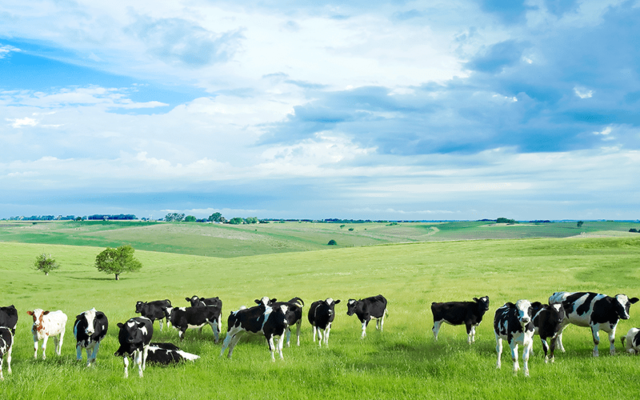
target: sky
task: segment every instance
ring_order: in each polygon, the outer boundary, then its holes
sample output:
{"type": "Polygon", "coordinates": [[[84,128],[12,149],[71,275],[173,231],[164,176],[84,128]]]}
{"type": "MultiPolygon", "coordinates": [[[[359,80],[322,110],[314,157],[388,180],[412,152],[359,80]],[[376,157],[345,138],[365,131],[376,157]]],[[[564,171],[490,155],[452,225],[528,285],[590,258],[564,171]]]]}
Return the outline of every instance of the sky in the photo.
{"type": "Polygon", "coordinates": [[[3,0],[0,4],[0,216],[123,214],[159,218],[172,211],[203,217],[219,211],[226,217],[387,219],[392,220],[457,220],[505,217],[519,219],[639,219],[640,163],[640,1],[588,0],[304,1],[206,1],[3,0]]]}

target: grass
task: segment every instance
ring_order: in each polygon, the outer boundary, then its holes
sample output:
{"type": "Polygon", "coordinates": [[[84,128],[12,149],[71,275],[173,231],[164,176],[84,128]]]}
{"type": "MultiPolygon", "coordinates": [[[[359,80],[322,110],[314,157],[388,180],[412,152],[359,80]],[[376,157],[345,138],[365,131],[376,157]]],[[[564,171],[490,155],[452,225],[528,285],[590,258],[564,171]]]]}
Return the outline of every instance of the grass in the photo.
{"type": "MultiPolygon", "coordinates": [[[[557,290],[591,290],[611,295],[622,293],[638,297],[640,237],[621,238],[495,240],[402,244],[223,258],[140,251],[135,252],[144,266],[141,273],[122,275],[120,282],[95,270],[92,265],[101,248],[35,244],[0,243],[0,270],[4,279],[0,305],[15,304],[20,314],[11,374],[0,385],[0,398],[162,398],[363,398],[548,398],[559,393],[570,398],[636,398],[640,385],[639,358],[624,354],[619,339],[630,327],[639,325],[640,306],[631,307],[631,320],[619,323],[616,346],[619,354],[611,358],[603,345],[600,358],[593,359],[590,330],[571,326],[565,332],[566,353],[557,355],[555,364],[544,365],[538,337],[534,344],[535,356],[530,360],[531,378],[513,375],[507,350],[503,354],[503,369],[496,370],[495,340],[492,331],[493,312],[500,304],[522,298],[544,301],[557,290]],[[263,337],[242,338],[232,360],[219,357],[220,344],[213,344],[211,330],[188,331],[182,349],[202,356],[197,362],[170,367],[148,367],[142,381],[132,369],[129,380],[122,379],[122,360],[112,355],[118,346],[116,324],[134,316],[135,301],[170,298],[175,305],[186,305],[185,297],[193,295],[219,296],[224,300],[223,315],[265,295],[282,299],[301,296],[307,304],[326,296],[341,299],[328,348],[319,349],[311,341],[311,331],[305,316],[301,346],[284,349],[285,360],[272,363],[263,337]],[[431,301],[462,300],[489,294],[492,306],[478,330],[477,343],[467,346],[464,327],[443,326],[438,343],[432,339],[431,301]],[[94,306],[106,313],[111,327],[98,356],[98,365],[91,370],[76,362],[72,326],[75,315],[94,306]],[[53,310],[62,309],[69,317],[62,357],[53,356],[53,342],[49,341],[47,361],[34,361],[29,317],[25,312],[36,307],[53,310]],[[389,315],[382,335],[370,324],[366,340],[360,340],[360,325],[355,317],[346,317],[346,300],[382,293],[389,301],[389,315]],[[53,254],[62,267],[48,276],[30,269],[36,255],[43,251],[53,254]]],[[[176,330],[160,332],[157,325],[153,340],[179,343],[176,330]]]]}

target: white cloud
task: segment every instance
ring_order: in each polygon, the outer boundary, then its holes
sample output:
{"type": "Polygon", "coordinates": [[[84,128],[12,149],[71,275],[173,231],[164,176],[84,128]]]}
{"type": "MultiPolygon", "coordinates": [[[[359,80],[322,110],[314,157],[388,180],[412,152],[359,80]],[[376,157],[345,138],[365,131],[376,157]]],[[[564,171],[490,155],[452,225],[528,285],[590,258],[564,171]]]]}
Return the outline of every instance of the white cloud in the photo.
{"type": "Polygon", "coordinates": [[[0,59],[2,59],[6,57],[9,53],[14,52],[20,52],[21,50],[15,47],[8,45],[0,45],[0,59]]]}
{"type": "Polygon", "coordinates": [[[593,90],[589,90],[585,88],[578,87],[574,87],[574,92],[576,96],[582,99],[592,98],[594,92],[593,90]]]}
{"type": "Polygon", "coordinates": [[[11,119],[7,118],[6,120],[10,122],[12,121],[11,127],[15,128],[21,128],[26,126],[30,126],[32,127],[38,125],[38,121],[34,119],[27,117],[23,118],[21,118],[11,119]]]}
{"type": "Polygon", "coordinates": [[[599,132],[592,132],[596,135],[607,135],[611,134],[613,130],[611,126],[609,126],[605,128],[601,131],[599,132]]]}

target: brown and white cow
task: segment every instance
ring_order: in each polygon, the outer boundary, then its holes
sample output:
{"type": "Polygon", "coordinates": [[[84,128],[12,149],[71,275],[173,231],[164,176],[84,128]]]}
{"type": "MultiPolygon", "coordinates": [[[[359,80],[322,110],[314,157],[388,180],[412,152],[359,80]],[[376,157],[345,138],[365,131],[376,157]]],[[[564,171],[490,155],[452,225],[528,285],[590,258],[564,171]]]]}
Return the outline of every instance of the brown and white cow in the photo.
{"type": "Polygon", "coordinates": [[[34,343],[34,358],[37,358],[38,344],[39,340],[43,340],[42,349],[42,359],[46,360],[46,345],[49,337],[53,337],[55,346],[55,352],[59,357],[61,354],[61,349],[63,342],[67,320],[67,315],[60,310],[52,312],[39,309],[26,312],[33,317],[34,323],[33,321],[32,331],[34,343]]]}

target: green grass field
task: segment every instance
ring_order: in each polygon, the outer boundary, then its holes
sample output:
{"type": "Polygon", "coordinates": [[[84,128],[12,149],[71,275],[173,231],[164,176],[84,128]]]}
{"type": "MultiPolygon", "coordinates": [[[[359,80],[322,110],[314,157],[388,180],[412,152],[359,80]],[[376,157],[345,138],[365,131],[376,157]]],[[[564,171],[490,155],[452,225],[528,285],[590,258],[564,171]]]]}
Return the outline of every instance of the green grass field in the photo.
{"type": "MultiPolygon", "coordinates": [[[[640,236],[617,238],[587,238],[459,241],[385,245],[224,258],[142,251],[135,252],[145,267],[140,273],[122,275],[120,282],[92,268],[95,257],[103,247],[69,246],[46,244],[0,243],[0,268],[3,278],[0,305],[15,304],[20,314],[13,354],[12,372],[0,386],[0,399],[37,398],[258,398],[551,398],[637,398],[640,388],[640,358],[623,353],[619,338],[631,327],[640,325],[640,306],[631,306],[631,320],[619,322],[616,344],[618,355],[611,357],[603,346],[600,358],[593,358],[591,334],[587,328],[567,327],[564,340],[567,353],[558,353],[555,364],[544,365],[538,337],[534,344],[535,356],[530,360],[531,378],[513,374],[507,349],[503,354],[503,368],[496,371],[495,339],[492,330],[493,312],[505,302],[522,299],[545,301],[556,290],[588,290],[613,295],[621,293],[639,297],[640,236]],[[228,312],[265,295],[285,300],[298,295],[307,303],[328,297],[340,300],[328,348],[319,348],[311,342],[311,330],[305,315],[301,347],[284,348],[285,361],[272,362],[263,337],[244,337],[236,347],[233,360],[219,357],[221,344],[213,344],[211,329],[187,332],[182,348],[203,357],[196,362],[172,367],[149,366],[141,380],[133,369],[128,380],[123,379],[122,359],[112,355],[118,346],[116,324],[134,316],[135,301],[170,298],[174,305],[186,305],[185,297],[193,295],[222,297],[225,332],[228,312]],[[438,343],[432,339],[431,301],[463,300],[489,294],[492,305],[478,331],[476,344],[468,346],[464,327],[443,326],[438,343]],[[92,370],[76,362],[72,326],[75,315],[94,306],[107,314],[111,327],[92,370]],[[69,317],[62,357],[53,356],[53,343],[49,340],[47,361],[33,360],[33,344],[30,332],[31,319],[25,311],[36,308],[64,311],[69,317]],[[370,324],[367,338],[361,341],[359,320],[346,316],[346,300],[382,293],[389,301],[389,315],[382,335],[370,324]],[[35,256],[42,251],[53,254],[63,268],[46,276],[31,269],[35,256]]],[[[179,342],[176,330],[159,332],[156,322],[154,341],[179,342]]]]}

